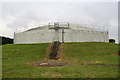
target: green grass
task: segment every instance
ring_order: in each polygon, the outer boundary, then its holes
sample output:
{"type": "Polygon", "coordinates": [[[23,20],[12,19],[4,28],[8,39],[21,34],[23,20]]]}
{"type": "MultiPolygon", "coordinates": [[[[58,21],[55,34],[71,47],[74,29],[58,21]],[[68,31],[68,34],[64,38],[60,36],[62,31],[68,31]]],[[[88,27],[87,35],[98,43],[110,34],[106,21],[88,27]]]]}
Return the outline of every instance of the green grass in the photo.
{"type": "Polygon", "coordinates": [[[64,59],[68,59],[72,60],[70,59],[76,60],[83,61],[87,60],[85,61],[92,61],[90,60],[94,61],[98,60],[102,61],[106,61],[107,63],[105,64],[118,64],[118,56],[112,55],[113,54],[117,54],[118,52],[118,46],[119,45],[110,43],[98,42],[91,42],[93,43],[89,42],[85,42],[81,43],[65,43],[63,50],[63,51],[65,55],[64,56],[63,55],[64,59]]]}
{"type": "Polygon", "coordinates": [[[114,55],[111,55],[117,53],[118,49],[118,45],[116,44],[109,43],[95,42],[81,42],[79,43],[66,43],[61,46],[63,46],[62,51],[62,59],[65,60],[70,60],[71,64],[69,65],[64,66],[60,67],[41,67],[31,66],[26,63],[28,63],[34,61],[39,61],[43,60],[46,56],[46,48],[47,48],[49,44],[45,43],[47,44],[24,44],[10,45],[10,44],[2,46],[2,58],[3,66],[2,73],[3,71],[2,77],[5,78],[117,78],[118,76],[118,67],[99,67],[87,65],[79,65],[82,64],[89,64],[84,62],[87,61],[104,61],[104,63],[91,63],[94,64],[107,64],[105,65],[114,64],[112,65],[118,64],[118,56],[114,55]]]}
{"type": "Polygon", "coordinates": [[[0,79],[2,79],[2,46],[0,46],[0,60],[1,58],[0,63],[0,79]]]}

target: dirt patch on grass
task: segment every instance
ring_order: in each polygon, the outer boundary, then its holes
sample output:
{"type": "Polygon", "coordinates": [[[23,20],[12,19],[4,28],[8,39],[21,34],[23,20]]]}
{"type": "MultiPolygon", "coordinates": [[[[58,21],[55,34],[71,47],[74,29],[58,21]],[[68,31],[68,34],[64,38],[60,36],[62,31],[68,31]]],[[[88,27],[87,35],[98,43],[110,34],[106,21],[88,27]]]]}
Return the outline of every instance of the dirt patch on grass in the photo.
{"type": "Polygon", "coordinates": [[[50,59],[54,60],[52,59],[56,60],[59,59],[59,56],[58,56],[61,43],[58,41],[56,41],[52,43],[51,50],[49,57],[49,59],[50,59]]]}
{"type": "Polygon", "coordinates": [[[120,51],[117,51],[119,52],[111,55],[115,55],[120,56],[120,51]]]}
{"type": "Polygon", "coordinates": [[[51,75],[51,72],[43,72],[45,73],[41,74],[43,77],[50,76],[53,78],[63,78],[63,76],[59,73],[52,73],[51,75]]]}
{"type": "Polygon", "coordinates": [[[115,53],[117,54],[111,54],[114,55],[120,56],[120,53],[115,53]]]}
{"type": "Polygon", "coordinates": [[[95,67],[120,67],[120,65],[116,64],[87,64],[87,65],[95,67]]]}
{"type": "Polygon", "coordinates": [[[63,76],[61,74],[57,73],[56,73],[51,76],[54,78],[63,78],[63,76]]]}
{"type": "Polygon", "coordinates": [[[82,60],[81,65],[86,65],[91,66],[95,67],[93,66],[98,67],[120,67],[120,65],[118,64],[103,64],[107,62],[103,61],[83,61],[82,60]]]}
{"type": "Polygon", "coordinates": [[[68,61],[55,60],[47,60],[45,61],[36,61],[29,63],[30,65],[40,67],[52,67],[63,66],[69,63],[68,62],[68,61]]]}
{"type": "Polygon", "coordinates": [[[52,44],[50,43],[46,49],[46,58],[45,56],[44,60],[48,60],[49,59],[50,51],[51,53],[51,48],[52,44]]]}
{"type": "MultiPolygon", "coordinates": [[[[44,60],[49,60],[51,56],[52,51],[53,49],[52,50],[53,46],[53,43],[50,43],[48,47],[46,49],[46,58],[45,56],[44,60]]],[[[61,55],[62,57],[61,52],[61,45],[62,47],[61,43],[62,44],[61,42],[57,51],[57,56],[56,54],[55,60],[61,59],[61,55]]]]}
{"type": "Polygon", "coordinates": [[[101,63],[105,63],[105,61],[83,61],[80,63],[87,64],[94,64],[101,63]]]}
{"type": "MultiPolygon", "coordinates": [[[[57,54],[55,58],[56,59],[50,59],[52,47],[53,47],[53,44],[49,44],[49,45],[46,49],[46,58],[45,56],[44,60],[40,61],[33,61],[28,63],[29,65],[41,67],[50,67],[63,66],[67,64],[69,64],[67,63],[71,61],[66,60],[62,60],[62,56],[61,51],[62,53],[61,48],[63,48],[63,45],[59,45],[59,49],[57,50],[57,54]]],[[[62,44],[61,42],[60,44],[62,44]]],[[[56,48],[56,47],[55,46],[55,48],[56,48]]]]}

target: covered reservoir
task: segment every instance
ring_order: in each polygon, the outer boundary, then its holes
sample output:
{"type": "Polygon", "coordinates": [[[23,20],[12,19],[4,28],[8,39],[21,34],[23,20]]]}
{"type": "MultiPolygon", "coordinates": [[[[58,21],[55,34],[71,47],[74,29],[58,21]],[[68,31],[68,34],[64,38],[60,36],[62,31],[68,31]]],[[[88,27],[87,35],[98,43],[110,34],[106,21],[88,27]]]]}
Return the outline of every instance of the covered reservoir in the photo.
{"type": "MultiPolygon", "coordinates": [[[[14,35],[14,44],[21,44],[36,43],[50,43],[56,40],[61,41],[59,42],[64,42],[62,41],[67,42],[108,42],[109,40],[109,36],[108,31],[104,30],[101,30],[93,28],[83,26],[79,25],[77,25],[69,24],[69,28],[68,29],[64,29],[64,31],[63,33],[63,29],[59,29],[56,34],[56,30],[54,29],[50,29],[50,27],[48,25],[37,27],[22,31],[18,32],[15,32],[14,35]],[[64,33],[64,35],[62,34],[64,33]],[[57,39],[55,38],[57,37],[57,39]],[[57,36],[56,35],[57,33],[57,36]]],[[[54,25],[53,26],[54,28],[54,25]]]]}

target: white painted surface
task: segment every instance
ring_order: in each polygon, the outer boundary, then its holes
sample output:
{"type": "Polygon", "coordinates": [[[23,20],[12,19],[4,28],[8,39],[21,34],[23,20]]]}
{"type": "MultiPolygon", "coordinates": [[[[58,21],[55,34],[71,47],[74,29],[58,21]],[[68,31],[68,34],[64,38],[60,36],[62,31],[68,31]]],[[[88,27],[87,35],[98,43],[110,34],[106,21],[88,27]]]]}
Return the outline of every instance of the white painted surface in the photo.
{"type": "MultiPolygon", "coordinates": [[[[58,32],[60,33],[56,34],[55,35],[55,30],[51,29],[48,28],[50,27],[44,26],[42,27],[41,27],[30,29],[26,31],[17,33],[14,34],[14,44],[20,44],[35,43],[49,43],[54,41],[58,39],[59,39],[60,42],[62,42],[62,32],[61,28],[58,32]],[[58,38],[54,36],[58,35],[58,38]]],[[[64,37],[64,42],[108,42],[109,40],[109,36],[107,32],[108,31],[101,32],[103,31],[98,31],[94,29],[80,26],[70,25],[70,29],[65,29],[64,32],[65,30],[64,37]]]]}

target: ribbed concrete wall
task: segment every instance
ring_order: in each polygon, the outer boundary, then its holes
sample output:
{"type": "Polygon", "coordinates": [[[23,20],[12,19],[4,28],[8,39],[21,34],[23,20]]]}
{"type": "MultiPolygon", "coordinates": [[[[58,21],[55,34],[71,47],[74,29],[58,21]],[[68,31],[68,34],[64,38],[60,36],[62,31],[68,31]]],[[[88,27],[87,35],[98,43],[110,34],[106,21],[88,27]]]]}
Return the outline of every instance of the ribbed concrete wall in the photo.
{"type": "MultiPolygon", "coordinates": [[[[18,44],[33,43],[48,43],[53,42],[54,39],[55,41],[55,30],[51,29],[50,29],[47,27],[46,27],[42,29],[37,29],[25,31],[24,32],[16,33],[14,35],[14,44],[18,44]]],[[[102,32],[100,31],[87,29],[83,30],[79,30],[70,28],[71,29],[65,29],[64,32],[65,30],[64,37],[64,42],[108,42],[109,38],[109,36],[107,32],[102,32]]],[[[59,41],[62,42],[62,31],[61,29],[57,32],[59,32],[59,41]]]]}

